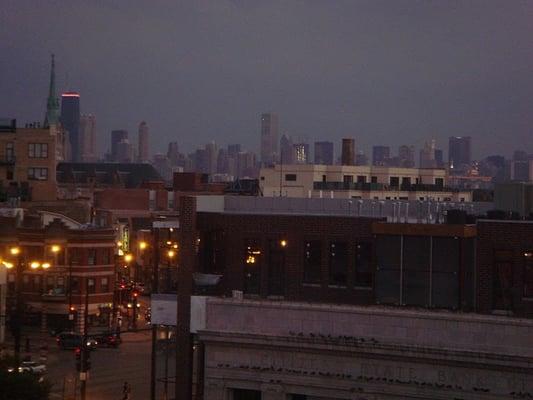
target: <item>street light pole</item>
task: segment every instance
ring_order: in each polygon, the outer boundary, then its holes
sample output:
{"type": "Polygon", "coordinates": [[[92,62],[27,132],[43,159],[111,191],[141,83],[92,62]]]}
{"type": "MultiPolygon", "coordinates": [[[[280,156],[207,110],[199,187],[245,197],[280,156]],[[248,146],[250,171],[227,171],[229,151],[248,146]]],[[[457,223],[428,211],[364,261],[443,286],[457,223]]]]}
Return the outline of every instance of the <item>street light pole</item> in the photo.
{"type": "MultiPolygon", "coordinates": [[[[151,355],[151,371],[150,400],[156,400],[156,376],[157,336],[157,325],[152,322],[152,332],[151,355]]],[[[152,294],[158,293],[159,287],[159,228],[153,228],[153,250],[154,254],[153,261],[152,288],[152,294]]]]}
{"type": "Polygon", "coordinates": [[[22,270],[23,264],[19,253],[20,249],[15,253],[13,253],[13,248],[11,253],[17,255],[16,271],[15,284],[15,312],[11,317],[12,328],[14,337],[14,355],[17,365],[19,364],[20,360],[21,336],[21,320],[23,312],[22,307],[22,298],[21,294],[22,290],[22,270]]]}

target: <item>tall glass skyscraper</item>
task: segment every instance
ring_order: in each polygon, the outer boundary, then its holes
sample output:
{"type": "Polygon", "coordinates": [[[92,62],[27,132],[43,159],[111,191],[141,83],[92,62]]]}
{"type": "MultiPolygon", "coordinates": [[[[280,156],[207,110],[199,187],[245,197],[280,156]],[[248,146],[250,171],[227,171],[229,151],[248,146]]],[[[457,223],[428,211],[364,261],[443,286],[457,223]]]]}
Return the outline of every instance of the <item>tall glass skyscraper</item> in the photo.
{"type": "Polygon", "coordinates": [[[71,155],[70,159],[75,162],[81,161],[80,134],[79,135],[80,127],[80,95],[76,92],[66,92],[62,94],[61,105],[61,122],[64,128],[68,133],[69,140],[71,149],[70,153],[71,155]]]}

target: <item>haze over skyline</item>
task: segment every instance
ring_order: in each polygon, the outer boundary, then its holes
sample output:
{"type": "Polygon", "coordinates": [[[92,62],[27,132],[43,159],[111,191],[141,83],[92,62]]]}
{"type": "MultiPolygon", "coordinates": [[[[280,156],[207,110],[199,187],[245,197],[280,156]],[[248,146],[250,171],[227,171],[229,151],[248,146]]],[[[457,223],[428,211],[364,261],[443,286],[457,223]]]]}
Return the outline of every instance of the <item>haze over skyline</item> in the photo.
{"type": "Polygon", "coordinates": [[[447,149],[448,135],[472,135],[474,157],[498,153],[508,156],[517,148],[532,152],[533,108],[533,63],[532,38],[533,1],[420,2],[416,1],[283,1],[255,2],[222,0],[185,2],[157,1],[148,3],[143,1],[113,2],[102,1],[40,2],[7,0],[0,11],[0,86],[4,90],[0,102],[0,115],[19,119],[19,124],[44,119],[51,52],[56,54],[58,89],[80,91],[82,112],[96,115],[99,152],[107,151],[111,129],[127,129],[135,139],[139,122],[145,120],[150,128],[152,152],[165,151],[168,141],[176,141],[187,151],[214,139],[218,144],[239,143],[258,152],[261,112],[275,111],[280,117],[280,132],[310,141],[334,140],[338,156],[341,137],[355,137],[358,148],[370,149],[372,145],[415,144],[419,150],[425,141],[435,137],[440,148],[447,149]]]}

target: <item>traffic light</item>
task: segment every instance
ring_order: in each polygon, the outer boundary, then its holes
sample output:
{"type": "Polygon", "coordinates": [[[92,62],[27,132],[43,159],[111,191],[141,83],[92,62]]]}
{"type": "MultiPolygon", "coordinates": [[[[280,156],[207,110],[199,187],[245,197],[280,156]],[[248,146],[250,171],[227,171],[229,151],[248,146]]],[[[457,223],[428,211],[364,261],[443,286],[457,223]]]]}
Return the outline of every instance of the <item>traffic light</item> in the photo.
{"type": "Polygon", "coordinates": [[[79,373],[81,370],[81,350],[80,348],[76,348],[75,351],[75,355],[76,369],[79,373]]]}

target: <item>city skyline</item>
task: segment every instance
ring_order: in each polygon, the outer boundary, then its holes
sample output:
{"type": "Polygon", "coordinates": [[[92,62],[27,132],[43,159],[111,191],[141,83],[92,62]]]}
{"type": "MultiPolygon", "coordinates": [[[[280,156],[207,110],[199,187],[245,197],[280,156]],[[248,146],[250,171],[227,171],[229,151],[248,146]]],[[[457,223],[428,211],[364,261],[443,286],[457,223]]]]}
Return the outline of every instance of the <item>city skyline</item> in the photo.
{"type": "Polygon", "coordinates": [[[82,112],[94,114],[98,120],[98,152],[106,151],[108,133],[119,128],[135,132],[139,121],[146,120],[151,129],[153,151],[164,153],[169,141],[178,141],[183,149],[192,150],[200,144],[212,141],[223,144],[226,137],[258,153],[259,114],[271,110],[280,116],[280,136],[307,137],[307,142],[327,140],[339,143],[342,137],[354,137],[359,148],[369,149],[374,145],[400,146],[407,143],[422,148],[425,141],[435,138],[440,149],[450,136],[471,136],[475,146],[473,157],[498,153],[508,156],[531,135],[532,118],[527,111],[532,103],[533,84],[529,73],[533,60],[523,39],[531,34],[527,18],[533,12],[531,3],[510,3],[503,9],[495,2],[456,3],[453,7],[446,4],[401,2],[387,3],[337,3],[336,8],[320,4],[242,3],[227,1],[149,7],[134,2],[125,6],[73,2],[62,8],[31,3],[7,3],[2,24],[6,30],[6,39],[0,46],[7,59],[17,61],[0,65],[5,95],[0,102],[1,115],[29,122],[41,119],[43,102],[47,92],[50,53],[56,53],[58,92],[76,90],[83,98],[82,112]],[[19,14],[34,27],[30,35],[22,33],[19,14]],[[263,22],[267,17],[285,16],[276,20],[275,30],[263,22]],[[71,38],[63,39],[64,28],[74,24],[71,38]],[[34,18],[50,20],[50,24],[31,23],[34,18]],[[245,38],[250,23],[258,30],[245,38]],[[93,31],[94,23],[108,27],[104,30],[93,31]],[[94,50],[96,42],[107,43],[102,49],[94,50]],[[134,32],[128,27],[133,23],[140,25],[134,32]],[[255,49],[262,42],[264,54],[255,49]],[[32,35],[38,35],[41,40],[32,42],[32,35]]]}

